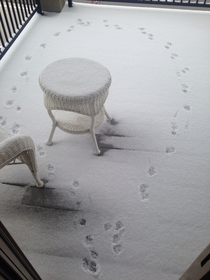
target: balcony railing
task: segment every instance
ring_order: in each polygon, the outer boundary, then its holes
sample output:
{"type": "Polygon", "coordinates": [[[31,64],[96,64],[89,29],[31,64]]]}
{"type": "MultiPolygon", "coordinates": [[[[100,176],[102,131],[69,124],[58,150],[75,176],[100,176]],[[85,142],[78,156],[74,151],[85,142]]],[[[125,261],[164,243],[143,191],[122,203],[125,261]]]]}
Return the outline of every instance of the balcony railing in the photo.
{"type": "Polygon", "coordinates": [[[36,12],[41,13],[41,6],[39,0],[0,0],[0,60],[4,56],[7,51],[14,42],[24,28],[36,12]]]}
{"type": "MultiPolygon", "coordinates": [[[[42,14],[40,0],[0,0],[0,59],[2,58],[14,42],[24,28],[36,12],[42,14]]],[[[210,0],[103,0],[103,2],[116,2],[129,4],[130,3],[136,4],[159,5],[163,5],[195,7],[210,8],[210,0]]],[[[68,6],[71,7],[72,5],[72,0],[68,0],[68,6]]],[[[92,1],[95,2],[101,2],[99,1],[92,1]]]]}
{"type": "Polygon", "coordinates": [[[130,3],[135,4],[160,5],[167,5],[180,6],[185,7],[183,6],[191,7],[195,7],[210,8],[210,0],[103,0],[103,2],[113,2],[130,3]]]}

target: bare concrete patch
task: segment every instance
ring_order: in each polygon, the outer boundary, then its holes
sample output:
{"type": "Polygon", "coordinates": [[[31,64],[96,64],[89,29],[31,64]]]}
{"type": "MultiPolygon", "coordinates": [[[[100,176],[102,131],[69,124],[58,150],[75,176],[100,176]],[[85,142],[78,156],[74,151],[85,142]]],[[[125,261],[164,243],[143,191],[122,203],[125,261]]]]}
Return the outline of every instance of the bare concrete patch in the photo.
{"type": "Polygon", "coordinates": [[[70,190],[62,189],[45,188],[39,189],[35,187],[27,187],[27,188],[22,200],[22,205],[26,205],[31,206],[48,208],[65,210],[74,211],[78,211],[78,208],[75,208],[75,200],[72,199],[72,195],[70,190]]]}

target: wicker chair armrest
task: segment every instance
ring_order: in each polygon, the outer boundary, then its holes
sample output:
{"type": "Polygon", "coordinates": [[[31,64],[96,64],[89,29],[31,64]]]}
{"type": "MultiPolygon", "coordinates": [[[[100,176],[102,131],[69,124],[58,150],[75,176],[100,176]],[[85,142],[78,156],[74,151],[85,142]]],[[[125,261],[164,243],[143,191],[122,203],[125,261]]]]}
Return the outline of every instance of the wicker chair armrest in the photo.
{"type": "Polygon", "coordinates": [[[0,143],[0,169],[15,159],[22,153],[29,150],[33,151],[33,155],[35,150],[35,149],[33,141],[29,136],[21,135],[14,135],[16,136],[12,136],[6,139],[0,143]]]}

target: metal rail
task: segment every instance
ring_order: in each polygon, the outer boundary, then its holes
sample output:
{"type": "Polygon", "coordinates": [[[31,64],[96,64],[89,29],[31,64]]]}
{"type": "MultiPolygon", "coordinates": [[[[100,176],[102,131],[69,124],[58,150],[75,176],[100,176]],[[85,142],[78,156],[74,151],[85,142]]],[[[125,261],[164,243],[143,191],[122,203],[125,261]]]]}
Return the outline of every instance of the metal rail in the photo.
{"type": "MultiPolygon", "coordinates": [[[[0,60],[5,55],[8,50],[12,45],[25,27],[37,11],[39,14],[43,14],[42,12],[40,0],[0,0],[0,60]]],[[[130,4],[128,3],[137,4],[158,5],[190,7],[194,7],[208,9],[210,8],[210,0],[103,0],[103,2],[108,2],[123,3],[130,4]]],[[[72,8],[72,0],[68,0],[68,6],[72,8]]]]}
{"type": "Polygon", "coordinates": [[[194,7],[201,8],[199,7],[206,8],[210,8],[210,0],[101,0],[104,2],[124,3],[129,4],[129,3],[136,4],[156,5],[162,5],[186,7],[194,7]]]}
{"type": "Polygon", "coordinates": [[[42,14],[40,0],[0,0],[0,60],[2,58],[17,38],[28,23],[36,12],[42,14]]]}

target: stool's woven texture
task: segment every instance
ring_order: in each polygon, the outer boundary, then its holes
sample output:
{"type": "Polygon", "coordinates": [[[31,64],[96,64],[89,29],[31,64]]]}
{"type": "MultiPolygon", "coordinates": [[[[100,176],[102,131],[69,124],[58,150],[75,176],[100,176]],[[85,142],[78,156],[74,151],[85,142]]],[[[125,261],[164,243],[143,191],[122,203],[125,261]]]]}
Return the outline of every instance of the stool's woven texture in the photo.
{"type": "MultiPolygon", "coordinates": [[[[90,131],[91,123],[91,117],[71,112],[63,111],[57,110],[59,111],[53,111],[57,124],[58,127],[62,130],[69,133],[76,133],[74,134],[86,133],[90,131]]],[[[95,128],[101,124],[103,122],[104,118],[104,111],[102,108],[99,113],[95,118],[95,128]]]]}
{"type": "Polygon", "coordinates": [[[70,58],[56,61],[51,64],[44,69],[39,78],[40,87],[41,87],[44,93],[44,103],[46,108],[52,110],[62,110],[75,112],[89,116],[96,116],[100,111],[108,95],[111,82],[111,76],[108,70],[104,66],[97,62],[88,59],[80,58],[70,58]]]}
{"type": "MultiPolygon", "coordinates": [[[[89,96],[84,97],[80,97],[72,98],[70,102],[65,98],[61,97],[61,98],[57,97],[57,98],[53,97],[53,99],[50,94],[48,96],[48,92],[49,91],[45,90],[44,99],[44,104],[47,109],[54,110],[61,110],[74,112],[89,116],[96,116],[100,111],[109,93],[109,91],[104,92],[100,97],[100,95],[95,99],[87,97],[89,96]]],[[[43,87],[42,88],[44,91],[43,87]]]]}
{"type": "Polygon", "coordinates": [[[28,136],[23,135],[19,135],[11,136],[5,131],[1,128],[0,129],[0,169],[9,164],[13,162],[17,159],[21,162],[26,164],[29,168],[36,180],[39,187],[43,186],[43,184],[38,177],[37,172],[38,171],[36,159],[35,154],[35,149],[33,140],[28,136]]]}

